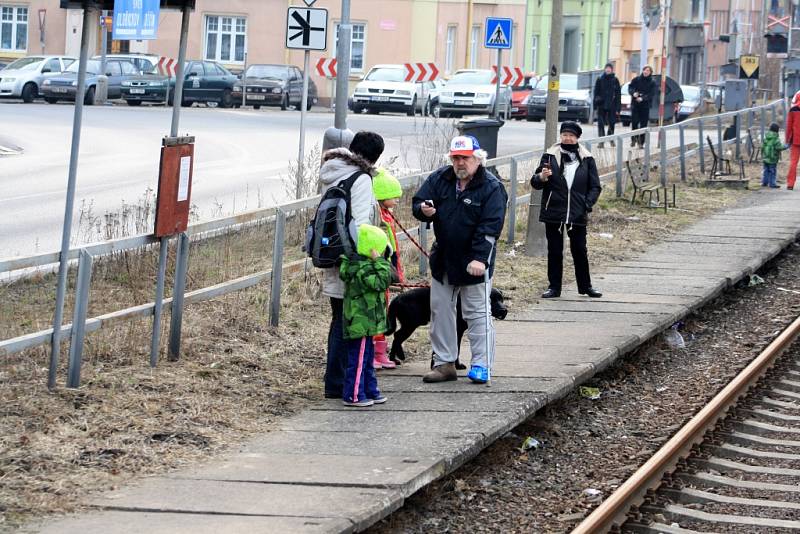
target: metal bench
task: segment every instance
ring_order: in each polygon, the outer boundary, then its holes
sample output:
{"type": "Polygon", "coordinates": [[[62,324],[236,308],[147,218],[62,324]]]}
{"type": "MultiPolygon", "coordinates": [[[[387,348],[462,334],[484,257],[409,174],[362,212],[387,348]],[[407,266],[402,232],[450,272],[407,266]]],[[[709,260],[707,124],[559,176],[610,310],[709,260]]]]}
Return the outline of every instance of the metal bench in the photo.
{"type": "MultiPolygon", "coordinates": [[[[734,176],[731,165],[731,160],[722,156],[717,154],[715,147],[709,135],[706,138],[713,160],[712,167],[708,179],[713,180],[716,178],[734,176]]],[[[738,161],[739,165],[739,178],[744,181],[744,159],[740,158],[738,161]]]]}
{"type": "MultiPolygon", "coordinates": [[[[632,185],[633,191],[630,203],[635,204],[637,198],[647,207],[661,207],[661,193],[663,190],[664,198],[663,206],[666,213],[669,203],[669,199],[668,188],[657,182],[651,183],[649,181],[645,166],[641,160],[637,158],[631,158],[629,152],[629,158],[625,163],[632,185]],[[655,205],[653,202],[654,193],[656,200],[655,205]],[[645,204],[645,196],[647,196],[647,201],[645,204]]],[[[673,182],[672,187],[672,207],[676,207],[676,186],[673,182]]]]}
{"type": "Polygon", "coordinates": [[[760,131],[755,128],[749,128],[747,132],[749,140],[750,148],[749,159],[749,163],[760,161],[762,154],[762,145],[763,141],[760,135],[760,131]],[[754,135],[754,131],[757,133],[754,135]]]}

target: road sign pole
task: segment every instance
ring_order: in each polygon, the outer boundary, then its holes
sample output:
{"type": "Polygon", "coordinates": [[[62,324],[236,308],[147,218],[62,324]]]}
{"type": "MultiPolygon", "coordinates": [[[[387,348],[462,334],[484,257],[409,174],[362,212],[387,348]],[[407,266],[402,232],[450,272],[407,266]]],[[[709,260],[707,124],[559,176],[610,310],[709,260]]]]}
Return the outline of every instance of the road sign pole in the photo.
{"type": "Polygon", "coordinates": [[[48,377],[48,389],[53,390],[56,384],[56,376],[60,352],[61,330],[68,270],[68,261],[76,186],[77,170],[81,136],[83,105],[86,83],[86,70],[88,58],[89,42],[89,29],[98,11],[95,7],[88,7],[84,9],[76,95],[73,119],[73,127],[66,199],[59,265],[55,310],[51,343],[51,353],[48,377]]]}
{"type": "Polygon", "coordinates": [[[502,70],[502,49],[497,49],[497,69],[496,92],[494,106],[493,117],[498,120],[499,117],[500,102],[499,104],[502,70]]]}
{"type": "Polygon", "coordinates": [[[304,51],[304,71],[302,96],[300,104],[301,113],[300,116],[300,130],[298,159],[296,189],[296,199],[300,199],[303,195],[302,186],[304,173],[305,159],[304,153],[305,151],[305,126],[308,100],[309,82],[310,56],[310,50],[304,51]]]}
{"type": "MultiPolygon", "coordinates": [[[[161,315],[163,303],[165,274],[169,241],[169,237],[162,237],[159,244],[160,248],[155,300],[153,328],[151,343],[150,364],[153,368],[157,363],[159,351],[161,334],[161,315]]],[[[184,65],[186,58],[190,15],[191,11],[188,7],[183,7],[175,90],[173,98],[173,109],[170,136],[174,137],[178,136],[184,79],[184,65]]],[[[171,321],[170,342],[173,347],[181,347],[182,310],[178,310],[174,307],[170,309],[173,316],[178,313],[178,319],[171,321]]],[[[173,306],[182,305],[185,291],[185,273],[177,272],[174,280],[173,291],[173,306]]],[[[179,272],[183,267],[179,265],[175,267],[179,272]]],[[[188,246],[186,252],[188,258],[188,246]]]]}
{"type": "Polygon", "coordinates": [[[247,82],[247,76],[246,74],[248,65],[247,62],[247,51],[244,54],[244,69],[242,73],[242,108],[246,107],[247,82]]]}
{"type": "Polygon", "coordinates": [[[176,80],[173,101],[173,108],[171,128],[170,133],[171,137],[177,136],[180,122],[180,112],[181,108],[185,73],[185,67],[190,17],[190,9],[184,6],[182,14],[182,20],[179,49],[178,62],[176,73],[176,80]]]}

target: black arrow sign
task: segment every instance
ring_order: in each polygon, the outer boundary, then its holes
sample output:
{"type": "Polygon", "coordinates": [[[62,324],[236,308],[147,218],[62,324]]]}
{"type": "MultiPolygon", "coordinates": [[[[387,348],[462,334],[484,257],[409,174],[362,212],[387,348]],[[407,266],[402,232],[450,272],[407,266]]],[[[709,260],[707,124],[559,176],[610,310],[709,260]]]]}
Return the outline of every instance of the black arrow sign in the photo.
{"type": "Polygon", "coordinates": [[[289,30],[299,30],[289,38],[292,41],[302,35],[302,42],[303,46],[310,46],[311,31],[325,31],[325,27],[312,27],[310,22],[311,10],[306,10],[305,19],[301,16],[299,11],[294,11],[292,14],[292,18],[298,24],[289,26],[289,30]]]}

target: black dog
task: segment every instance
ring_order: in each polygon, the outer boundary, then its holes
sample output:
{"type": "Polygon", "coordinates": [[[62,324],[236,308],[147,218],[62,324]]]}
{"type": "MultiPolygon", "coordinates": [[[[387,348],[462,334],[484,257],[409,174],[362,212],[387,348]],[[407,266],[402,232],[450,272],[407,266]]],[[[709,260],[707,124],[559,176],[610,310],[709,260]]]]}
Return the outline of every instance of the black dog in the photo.
{"type": "MultiPolygon", "coordinates": [[[[431,315],[430,306],[430,288],[419,288],[402,293],[392,300],[388,310],[387,321],[389,329],[385,335],[394,334],[390,355],[391,361],[406,360],[402,345],[413,333],[417,328],[429,323],[431,315]],[[401,324],[400,330],[396,329],[398,319],[401,324]]],[[[504,303],[504,297],[501,291],[493,288],[490,294],[491,313],[493,317],[502,320],[506,318],[508,311],[504,303]]],[[[457,303],[457,332],[459,347],[464,333],[467,329],[467,323],[462,317],[460,297],[457,303]]],[[[461,370],[467,368],[457,360],[456,367],[461,370]]]]}

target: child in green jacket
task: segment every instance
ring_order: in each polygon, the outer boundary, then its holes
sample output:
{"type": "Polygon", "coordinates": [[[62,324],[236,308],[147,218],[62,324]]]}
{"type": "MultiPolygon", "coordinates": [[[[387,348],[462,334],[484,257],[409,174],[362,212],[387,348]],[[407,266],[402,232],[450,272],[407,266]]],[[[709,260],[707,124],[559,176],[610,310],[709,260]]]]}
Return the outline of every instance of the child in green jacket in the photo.
{"type": "Polygon", "coordinates": [[[779,125],[773,122],[770,126],[768,131],[765,135],[762,145],[762,158],[763,164],[762,187],[779,188],[776,182],[777,178],[777,164],[780,158],[780,152],[786,148],[780,140],[779,135],[779,125]]]}
{"type": "Polygon", "coordinates": [[[343,396],[343,402],[346,406],[359,407],[366,407],[386,402],[386,397],[379,391],[373,362],[374,354],[373,336],[384,333],[387,329],[386,320],[386,300],[385,293],[391,282],[391,267],[384,255],[388,248],[388,236],[383,230],[375,226],[363,224],[358,228],[357,256],[353,258],[342,257],[340,276],[345,283],[344,302],[344,336],[348,345],[348,359],[346,365],[343,396]]]}

